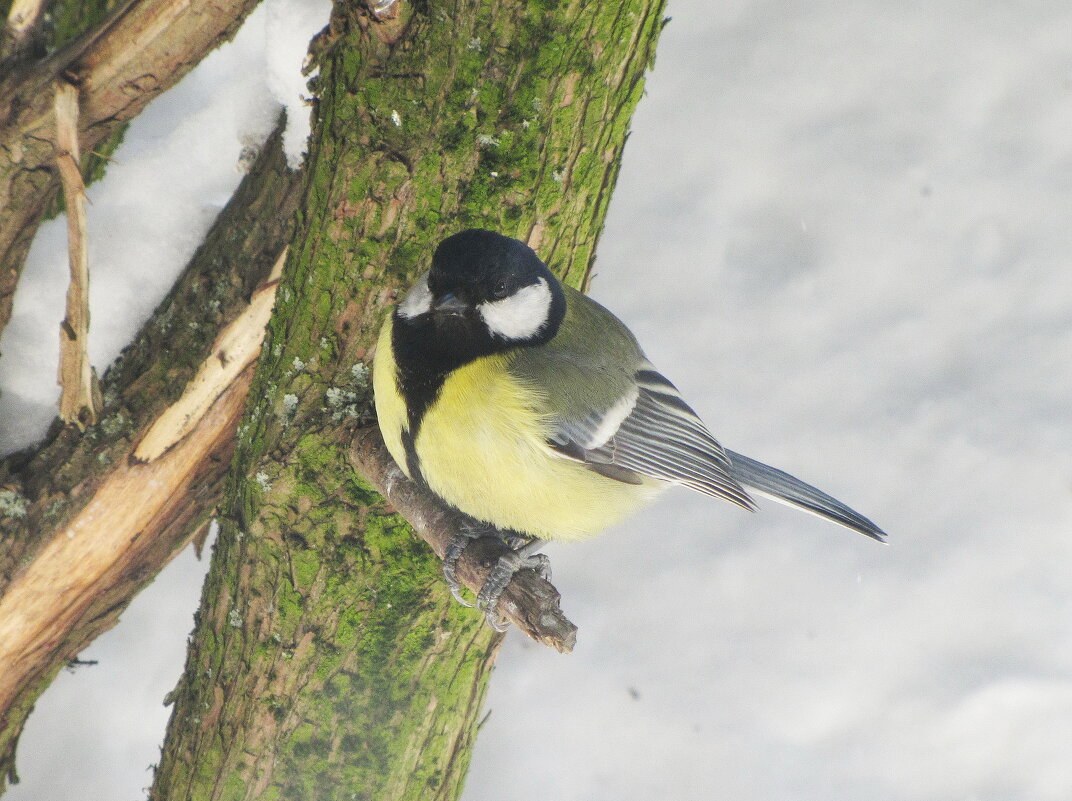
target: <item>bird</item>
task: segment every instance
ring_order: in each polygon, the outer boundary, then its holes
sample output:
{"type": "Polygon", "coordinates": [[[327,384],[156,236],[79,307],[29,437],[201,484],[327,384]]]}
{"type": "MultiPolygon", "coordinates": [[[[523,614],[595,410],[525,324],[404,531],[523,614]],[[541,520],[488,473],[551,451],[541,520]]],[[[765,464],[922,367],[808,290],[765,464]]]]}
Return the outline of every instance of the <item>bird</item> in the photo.
{"type": "Polygon", "coordinates": [[[535,552],[547,541],[584,539],[599,533],[655,499],[667,487],[678,485],[755,511],[753,493],[794,506],[883,542],[887,535],[869,519],[816,488],[780,470],[722,447],[671,381],[654,367],[627,326],[595,300],[561,282],[526,243],[490,230],[468,229],[447,237],[436,247],[429,268],[400,300],[381,328],[373,368],[374,406],[387,450],[406,476],[473,521],[450,543],[443,568],[455,597],[462,601],[453,566],[470,538],[494,532],[516,547],[479,593],[478,604],[496,629],[503,625],[493,610],[514,571],[527,567],[546,571],[546,556],[535,552]]]}

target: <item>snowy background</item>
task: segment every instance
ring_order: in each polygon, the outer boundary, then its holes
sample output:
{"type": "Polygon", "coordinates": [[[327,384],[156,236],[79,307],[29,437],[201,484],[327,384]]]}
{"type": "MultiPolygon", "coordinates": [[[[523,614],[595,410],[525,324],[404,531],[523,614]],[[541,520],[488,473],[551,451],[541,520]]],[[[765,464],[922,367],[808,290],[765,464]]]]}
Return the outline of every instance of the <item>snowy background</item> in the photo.
{"type": "MultiPolygon", "coordinates": [[[[724,444],[810,480],[874,519],[891,534],[888,546],[769,502],[758,515],[679,490],[603,539],[549,549],[568,612],[581,628],[577,651],[562,657],[511,633],[499,660],[465,795],[466,801],[707,801],[1065,801],[1072,796],[1072,97],[1072,7],[1060,2],[811,3],[676,0],[637,116],[598,260],[594,294],[626,320],[724,444]]],[[[326,4],[266,0],[238,37],[136,120],[106,180],[90,190],[94,362],[106,365],[154,306],[240,178],[234,166],[243,143],[264,136],[280,99],[296,105],[305,43],[326,18],[326,4]]],[[[15,801],[143,797],[168,714],[160,701],[178,678],[204,567],[186,553],[130,607],[122,624],[82,654],[100,665],[61,676],[40,701],[21,742],[15,801]]],[[[37,438],[53,414],[55,342],[66,272],[63,227],[52,222],[40,233],[0,351],[0,441],[5,449],[37,438]]]]}

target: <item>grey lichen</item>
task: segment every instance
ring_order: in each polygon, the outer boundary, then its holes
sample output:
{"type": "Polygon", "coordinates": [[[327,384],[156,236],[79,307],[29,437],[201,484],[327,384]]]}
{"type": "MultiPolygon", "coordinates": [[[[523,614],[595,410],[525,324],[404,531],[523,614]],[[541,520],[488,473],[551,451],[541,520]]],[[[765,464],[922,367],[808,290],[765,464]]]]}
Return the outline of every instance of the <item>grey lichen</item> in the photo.
{"type": "Polygon", "coordinates": [[[28,503],[26,498],[16,489],[5,488],[0,490],[0,517],[6,517],[12,519],[19,519],[27,517],[28,503]]]}
{"type": "Polygon", "coordinates": [[[349,380],[342,386],[333,386],[328,388],[325,394],[325,398],[327,405],[326,411],[330,413],[333,421],[338,422],[345,418],[355,420],[360,419],[368,407],[369,381],[369,369],[364,363],[358,362],[351,367],[349,380]]]}
{"type": "Polygon", "coordinates": [[[284,425],[287,426],[294,417],[296,413],[299,400],[296,394],[288,393],[283,396],[279,416],[284,425]]]}
{"type": "Polygon", "coordinates": [[[114,436],[119,433],[129,424],[129,420],[120,411],[103,419],[100,424],[100,428],[104,434],[110,437],[114,436]]]}

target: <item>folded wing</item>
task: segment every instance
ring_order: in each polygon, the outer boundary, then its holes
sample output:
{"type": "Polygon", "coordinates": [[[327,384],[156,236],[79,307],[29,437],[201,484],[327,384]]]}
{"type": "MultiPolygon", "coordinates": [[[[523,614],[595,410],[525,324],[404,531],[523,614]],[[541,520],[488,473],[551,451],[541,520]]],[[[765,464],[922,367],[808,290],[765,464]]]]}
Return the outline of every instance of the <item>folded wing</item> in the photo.
{"type": "Polygon", "coordinates": [[[627,391],[608,409],[577,419],[558,419],[550,443],[564,455],[584,462],[589,468],[616,480],[637,483],[646,477],[681,485],[708,495],[728,500],[748,509],[755,508],[749,496],[732,474],[732,461],[695,413],[681,397],[676,387],[647,363],[636,374],[627,391]]]}

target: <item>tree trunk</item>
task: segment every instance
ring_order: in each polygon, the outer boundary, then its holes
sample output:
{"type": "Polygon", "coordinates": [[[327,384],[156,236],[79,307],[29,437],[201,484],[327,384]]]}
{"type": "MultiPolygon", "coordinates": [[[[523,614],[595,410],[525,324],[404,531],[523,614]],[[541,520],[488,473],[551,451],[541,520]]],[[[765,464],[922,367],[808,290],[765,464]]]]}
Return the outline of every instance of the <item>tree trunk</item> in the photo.
{"type": "Polygon", "coordinates": [[[423,270],[438,239],[468,226],[492,227],[528,241],[557,272],[575,286],[585,282],[618,169],[626,132],[662,22],[663,0],[554,3],[515,0],[389,4],[338,3],[327,35],[317,44],[318,102],[302,211],[237,445],[213,564],[151,797],[160,799],[359,798],[455,798],[460,791],[498,638],[477,613],[454,604],[440,576],[439,561],[382,502],[346,456],[356,430],[370,425],[368,379],[371,347],[389,301],[423,270]]]}
{"type": "Polygon", "coordinates": [[[132,597],[149,582],[217,507],[250,377],[248,368],[205,415],[213,425],[170,451],[166,458],[146,464],[131,461],[136,448],[204,362],[219,361],[213,344],[220,329],[238,317],[290,238],[300,183],[298,174],[287,169],[279,127],[262,149],[262,153],[185,271],[135,340],[103,377],[105,404],[101,422],[80,435],[74,427],[54,427],[43,446],[0,460],[0,701],[0,791],[6,778],[14,778],[14,751],[18,736],[36,699],[64,665],[97,636],[115,624],[132,597]],[[108,527],[102,514],[91,528],[78,523],[91,518],[94,505],[120,519],[108,527]]]}

